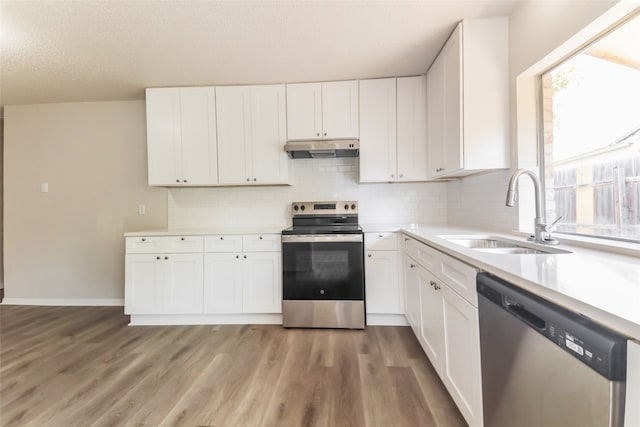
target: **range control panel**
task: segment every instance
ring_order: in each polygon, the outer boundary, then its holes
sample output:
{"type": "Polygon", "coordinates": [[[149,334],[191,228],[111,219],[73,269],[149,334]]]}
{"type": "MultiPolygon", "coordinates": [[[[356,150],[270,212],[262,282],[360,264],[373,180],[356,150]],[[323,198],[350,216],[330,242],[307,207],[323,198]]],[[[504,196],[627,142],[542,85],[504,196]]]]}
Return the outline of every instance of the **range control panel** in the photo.
{"type": "Polygon", "coordinates": [[[333,201],[329,202],[292,202],[292,216],[317,215],[358,214],[358,201],[333,201]]]}

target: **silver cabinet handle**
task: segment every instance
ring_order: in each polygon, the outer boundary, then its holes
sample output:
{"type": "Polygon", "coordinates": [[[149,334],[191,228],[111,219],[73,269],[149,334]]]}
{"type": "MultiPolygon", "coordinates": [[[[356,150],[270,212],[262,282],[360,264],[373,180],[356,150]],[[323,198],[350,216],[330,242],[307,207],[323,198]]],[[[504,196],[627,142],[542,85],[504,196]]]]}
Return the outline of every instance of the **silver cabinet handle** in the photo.
{"type": "Polygon", "coordinates": [[[181,181],[178,179],[176,179],[176,182],[178,183],[181,181]]]}
{"type": "Polygon", "coordinates": [[[399,177],[401,178],[405,175],[402,174],[400,174],[399,177]]]}
{"type": "Polygon", "coordinates": [[[243,258],[246,259],[247,259],[247,255],[244,255],[243,258]]]}
{"type": "Polygon", "coordinates": [[[410,264],[410,268],[414,268],[417,266],[414,264],[410,264]]]}
{"type": "Polygon", "coordinates": [[[187,180],[185,179],[182,181],[185,183],[187,183],[187,180]]]}
{"type": "Polygon", "coordinates": [[[437,167],[436,172],[439,172],[444,171],[444,168],[438,168],[437,167]]]}
{"type": "Polygon", "coordinates": [[[396,176],[393,174],[391,174],[391,178],[394,178],[396,176]]]}
{"type": "Polygon", "coordinates": [[[249,182],[250,182],[250,178],[246,178],[246,181],[249,182]]]}
{"type": "Polygon", "coordinates": [[[255,178],[253,178],[254,183],[256,181],[258,180],[255,178]]]}
{"type": "Polygon", "coordinates": [[[430,286],[434,287],[435,285],[436,287],[436,282],[434,281],[430,281],[430,286]]]}
{"type": "Polygon", "coordinates": [[[239,255],[236,255],[236,259],[239,259],[239,255]]]}
{"type": "Polygon", "coordinates": [[[170,258],[167,256],[165,256],[164,259],[167,260],[170,258]]]}
{"type": "Polygon", "coordinates": [[[263,240],[263,237],[261,236],[258,237],[260,238],[258,239],[263,240]]]}
{"type": "Polygon", "coordinates": [[[328,133],[324,132],[324,136],[327,136],[327,134],[328,133]]]}
{"type": "Polygon", "coordinates": [[[409,238],[404,238],[405,243],[406,242],[410,240],[409,238]]]}
{"type": "Polygon", "coordinates": [[[223,238],[221,235],[220,240],[224,240],[224,236],[223,238]]]}
{"type": "Polygon", "coordinates": [[[378,237],[381,238],[384,236],[380,234],[379,233],[378,237]]]}
{"type": "Polygon", "coordinates": [[[436,291],[441,289],[441,288],[437,283],[436,285],[435,283],[434,288],[436,291]]]}
{"type": "Polygon", "coordinates": [[[157,256],[156,259],[159,260],[162,258],[159,256],[157,256]]]}
{"type": "Polygon", "coordinates": [[[370,253],[367,255],[370,259],[372,256],[372,254],[370,253]]]}
{"type": "Polygon", "coordinates": [[[181,237],[181,241],[185,241],[185,237],[181,237]]]}
{"type": "Polygon", "coordinates": [[[146,238],[142,237],[144,238],[141,238],[141,241],[144,242],[146,241],[146,238]]]}
{"type": "Polygon", "coordinates": [[[319,132],[315,135],[320,136],[320,133],[319,132]]]}

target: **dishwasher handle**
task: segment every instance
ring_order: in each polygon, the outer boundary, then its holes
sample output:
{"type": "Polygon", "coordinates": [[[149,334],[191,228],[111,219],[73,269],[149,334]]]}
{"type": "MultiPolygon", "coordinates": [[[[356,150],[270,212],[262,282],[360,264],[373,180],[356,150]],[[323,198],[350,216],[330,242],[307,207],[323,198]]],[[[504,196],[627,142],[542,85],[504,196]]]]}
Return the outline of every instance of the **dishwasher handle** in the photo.
{"type": "Polygon", "coordinates": [[[503,297],[503,307],[515,316],[534,328],[541,332],[546,331],[547,322],[543,319],[528,310],[520,304],[506,297],[503,297]]]}

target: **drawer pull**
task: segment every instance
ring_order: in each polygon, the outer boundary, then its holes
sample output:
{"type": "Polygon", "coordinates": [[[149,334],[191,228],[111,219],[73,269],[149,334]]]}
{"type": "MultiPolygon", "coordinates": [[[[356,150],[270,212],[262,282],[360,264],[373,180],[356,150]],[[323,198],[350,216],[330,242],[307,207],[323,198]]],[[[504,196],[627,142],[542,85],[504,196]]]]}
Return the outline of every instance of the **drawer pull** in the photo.
{"type": "Polygon", "coordinates": [[[370,254],[369,252],[368,257],[371,258],[372,256],[371,252],[370,254]]]}
{"type": "Polygon", "coordinates": [[[162,258],[159,256],[157,256],[156,259],[159,260],[162,258]]]}
{"type": "Polygon", "coordinates": [[[247,255],[244,255],[243,258],[246,259],[247,257],[247,255]]]}
{"type": "Polygon", "coordinates": [[[221,235],[220,240],[224,240],[224,239],[221,235]]]}
{"type": "Polygon", "coordinates": [[[410,268],[414,268],[417,266],[414,264],[410,264],[410,268]]]}
{"type": "Polygon", "coordinates": [[[239,255],[236,255],[236,259],[239,259],[239,255]]]}
{"type": "Polygon", "coordinates": [[[164,259],[167,260],[170,258],[167,256],[165,256],[164,259]]]}
{"type": "Polygon", "coordinates": [[[258,239],[263,240],[263,237],[261,236],[258,237],[260,238],[258,239]]]}
{"type": "Polygon", "coordinates": [[[381,238],[384,236],[381,234],[379,234],[378,237],[381,238]]]}
{"type": "Polygon", "coordinates": [[[404,241],[407,242],[411,239],[408,238],[404,238],[404,241]]]}
{"type": "Polygon", "coordinates": [[[181,237],[181,241],[185,241],[185,237],[181,237]]]}
{"type": "Polygon", "coordinates": [[[430,286],[434,287],[435,285],[436,287],[436,282],[434,281],[430,281],[430,286]]]}
{"type": "Polygon", "coordinates": [[[142,237],[144,238],[141,238],[141,241],[144,242],[146,241],[146,238],[142,237]]]}

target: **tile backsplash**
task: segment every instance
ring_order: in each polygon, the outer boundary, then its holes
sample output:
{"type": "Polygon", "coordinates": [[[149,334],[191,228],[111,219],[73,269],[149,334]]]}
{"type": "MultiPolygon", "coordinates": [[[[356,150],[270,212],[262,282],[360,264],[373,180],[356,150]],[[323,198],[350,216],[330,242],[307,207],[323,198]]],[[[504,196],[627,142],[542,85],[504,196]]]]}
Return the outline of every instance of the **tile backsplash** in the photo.
{"type": "Polygon", "coordinates": [[[501,170],[493,172],[472,176],[459,180],[447,182],[447,207],[448,223],[452,224],[499,231],[508,232],[518,229],[518,209],[505,206],[507,187],[512,171],[508,170],[501,170]]]}
{"type": "Polygon", "coordinates": [[[284,227],[290,225],[290,204],[295,201],[332,200],[357,200],[359,204],[360,223],[446,223],[448,206],[447,183],[426,183],[358,184],[358,158],[338,158],[334,159],[310,159],[290,161],[293,175],[292,186],[181,188],[173,188],[168,191],[168,225],[170,229],[190,228],[241,227],[284,227]]]}

